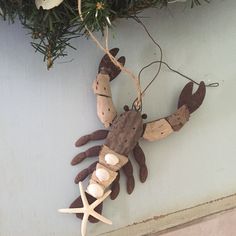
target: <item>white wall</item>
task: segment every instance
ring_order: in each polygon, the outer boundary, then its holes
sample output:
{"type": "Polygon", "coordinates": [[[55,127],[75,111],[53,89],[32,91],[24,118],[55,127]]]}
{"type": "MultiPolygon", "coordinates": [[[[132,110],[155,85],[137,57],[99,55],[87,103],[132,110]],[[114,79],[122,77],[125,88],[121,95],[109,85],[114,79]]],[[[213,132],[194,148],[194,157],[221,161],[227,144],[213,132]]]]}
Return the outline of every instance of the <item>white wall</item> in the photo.
{"type": "MultiPolygon", "coordinates": [[[[103,53],[90,41],[81,38],[75,41],[78,51],[69,51],[70,56],[60,61],[65,62],[74,59],[71,63],[56,63],[53,69],[48,72],[41,60],[41,55],[36,55],[31,47],[29,38],[19,24],[9,25],[0,21],[1,52],[0,63],[0,219],[0,236],[23,236],[80,235],[80,222],[74,216],[57,214],[57,208],[66,207],[79,195],[78,187],[73,183],[73,179],[78,172],[90,164],[90,159],[76,167],[70,166],[70,161],[73,156],[91,145],[78,150],[72,145],[79,136],[103,127],[96,117],[95,98],[91,89],[91,84],[96,74],[99,61],[103,53]]],[[[215,0],[211,4],[186,10],[181,3],[168,9],[144,11],[143,16],[152,16],[143,20],[163,48],[165,60],[175,68],[200,81],[212,82],[216,81],[220,82],[220,88],[207,90],[207,96],[203,106],[192,116],[190,121],[181,131],[162,141],[151,143],[142,141],[141,145],[145,151],[149,170],[149,178],[145,184],[139,184],[137,166],[134,162],[135,175],[137,180],[135,190],[131,196],[126,194],[124,177],[121,181],[121,194],[115,201],[107,200],[104,205],[104,215],[113,220],[113,227],[101,224],[89,225],[89,235],[96,235],[143,219],[173,211],[205,201],[236,192],[236,170],[235,123],[236,75],[235,71],[236,51],[236,2],[232,0],[225,1],[215,0]]],[[[131,20],[118,20],[111,36],[110,47],[118,47],[127,59],[127,66],[136,72],[144,65],[155,59],[159,52],[144,33],[141,27],[131,20]]],[[[144,110],[148,115],[149,121],[169,114],[175,110],[179,93],[187,81],[163,68],[161,75],[146,95],[144,101],[144,110]]],[[[123,74],[111,84],[117,109],[120,113],[124,104],[131,104],[134,95],[133,82],[123,74]]],[[[154,68],[143,76],[143,85],[148,82],[155,71],[154,68]]]]}

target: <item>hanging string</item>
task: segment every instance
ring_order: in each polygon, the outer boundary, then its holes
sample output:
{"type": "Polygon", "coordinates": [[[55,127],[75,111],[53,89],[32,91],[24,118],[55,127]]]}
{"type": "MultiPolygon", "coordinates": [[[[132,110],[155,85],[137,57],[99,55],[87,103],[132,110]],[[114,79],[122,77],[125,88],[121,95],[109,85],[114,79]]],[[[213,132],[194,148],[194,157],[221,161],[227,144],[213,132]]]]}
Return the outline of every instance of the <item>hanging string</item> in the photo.
{"type": "MultiPolygon", "coordinates": [[[[141,108],[142,100],[142,96],[140,82],[139,78],[131,71],[127,68],[122,65],[109,51],[108,46],[108,26],[105,27],[105,49],[103,46],[97,39],[89,29],[85,23],[85,28],[89,34],[92,39],[101,50],[108,55],[110,59],[119,69],[125,73],[130,77],[131,77],[135,84],[137,95],[136,101],[134,107],[136,110],[140,110],[141,108]]],[[[81,0],[78,0],[78,11],[82,22],[84,22],[84,19],[82,14],[81,5],[81,0]]]]}
{"type": "MultiPolygon", "coordinates": [[[[161,69],[161,65],[163,64],[171,71],[181,76],[197,85],[199,85],[201,84],[197,82],[191,78],[172,68],[167,63],[163,61],[163,52],[161,47],[155,40],[152,36],[143,22],[135,15],[132,18],[143,27],[148,36],[155,45],[159,48],[160,52],[160,60],[156,60],[150,63],[142,68],[141,69],[138,75],[139,83],[141,79],[141,75],[144,70],[155,64],[159,64],[157,71],[153,78],[142,91],[141,94],[142,98],[143,97],[145,93],[152,84],[155,81],[159,74],[161,69]]],[[[206,87],[218,87],[220,83],[216,82],[212,82],[214,83],[207,84],[206,87]]],[[[136,98],[133,103],[133,107],[136,102],[137,100],[137,98],[136,98]]]]}
{"type": "MultiPolygon", "coordinates": [[[[141,73],[146,69],[151,66],[158,63],[160,64],[160,63],[165,65],[169,70],[181,76],[190,81],[199,86],[201,84],[199,83],[186,75],[185,75],[182,73],[170,67],[169,64],[163,61],[155,60],[157,61],[154,61],[143,67],[140,71],[138,75],[139,79],[141,77],[141,73]]],[[[204,86],[209,87],[218,87],[219,85],[219,83],[218,82],[215,82],[207,84],[204,86]]],[[[145,88],[145,92],[147,90],[148,86],[145,88]]]]}

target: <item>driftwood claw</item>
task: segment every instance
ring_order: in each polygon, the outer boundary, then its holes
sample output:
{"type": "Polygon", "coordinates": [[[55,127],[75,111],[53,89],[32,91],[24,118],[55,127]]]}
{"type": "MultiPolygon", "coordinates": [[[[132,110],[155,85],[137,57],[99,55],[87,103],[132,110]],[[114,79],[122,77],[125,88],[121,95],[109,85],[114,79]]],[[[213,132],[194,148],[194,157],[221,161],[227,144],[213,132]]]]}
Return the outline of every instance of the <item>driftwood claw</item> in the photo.
{"type": "Polygon", "coordinates": [[[203,101],[206,93],[206,87],[204,82],[202,81],[199,86],[196,92],[194,93],[192,93],[193,89],[193,82],[189,82],[183,89],[180,95],[179,99],[178,108],[179,108],[184,105],[186,105],[188,108],[190,113],[192,113],[199,108],[203,101]]]}
{"type": "MultiPolygon", "coordinates": [[[[173,131],[177,131],[181,129],[189,119],[191,113],[198,109],[202,103],[205,97],[206,91],[206,87],[204,82],[202,81],[199,86],[195,93],[193,93],[193,82],[189,82],[183,89],[179,97],[178,108],[174,113],[167,117],[154,121],[146,123],[144,126],[143,138],[152,141],[159,140],[164,138],[170,135],[173,131]]],[[[143,167],[143,172],[147,171],[143,167]]],[[[142,179],[145,180],[145,178],[142,179]]]]}
{"type": "MultiPolygon", "coordinates": [[[[104,72],[109,75],[110,79],[110,81],[117,77],[121,70],[116,66],[113,63],[110,59],[108,55],[104,55],[99,65],[98,72],[104,72]]],[[[119,50],[118,48],[114,48],[110,50],[111,55],[114,57],[118,54],[119,50]]],[[[118,59],[119,63],[121,63],[123,66],[125,63],[125,57],[123,56],[118,59]]]]}

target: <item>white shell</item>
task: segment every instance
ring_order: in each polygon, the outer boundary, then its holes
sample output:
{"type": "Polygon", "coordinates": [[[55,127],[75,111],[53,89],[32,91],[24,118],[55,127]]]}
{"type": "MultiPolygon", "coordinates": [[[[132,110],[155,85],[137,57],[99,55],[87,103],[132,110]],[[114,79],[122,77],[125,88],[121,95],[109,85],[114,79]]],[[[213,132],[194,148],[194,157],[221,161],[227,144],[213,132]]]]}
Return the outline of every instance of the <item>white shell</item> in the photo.
{"type": "Polygon", "coordinates": [[[108,171],[104,169],[100,168],[96,170],[96,177],[101,181],[105,181],[109,180],[109,178],[110,176],[108,171]]]}
{"type": "Polygon", "coordinates": [[[94,183],[90,184],[89,184],[87,188],[87,192],[91,195],[96,198],[99,198],[103,196],[104,192],[104,191],[103,187],[98,184],[94,183]]]}
{"type": "Polygon", "coordinates": [[[119,159],[116,155],[109,153],[104,156],[106,157],[104,157],[107,164],[115,166],[115,165],[119,163],[119,159]]]}
{"type": "Polygon", "coordinates": [[[35,3],[38,10],[41,6],[44,10],[48,10],[60,5],[63,1],[64,0],[35,0],[35,3]]]}

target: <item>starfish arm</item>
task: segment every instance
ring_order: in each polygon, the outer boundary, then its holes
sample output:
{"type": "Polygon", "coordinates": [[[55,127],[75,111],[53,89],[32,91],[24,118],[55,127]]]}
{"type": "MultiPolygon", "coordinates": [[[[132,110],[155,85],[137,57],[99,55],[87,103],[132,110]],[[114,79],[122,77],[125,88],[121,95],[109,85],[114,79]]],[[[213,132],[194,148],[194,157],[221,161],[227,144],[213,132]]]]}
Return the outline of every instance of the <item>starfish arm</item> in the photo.
{"type": "Polygon", "coordinates": [[[106,199],[110,194],[111,192],[111,190],[107,191],[101,198],[99,198],[89,206],[91,207],[89,208],[93,209],[106,199]]]}
{"type": "Polygon", "coordinates": [[[84,213],[84,214],[81,225],[81,235],[84,236],[86,235],[87,224],[89,215],[88,213],[84,213]]]}
{"type": "Polygon", "coordinates": [[[112,221],[108,219],[94,211],[90,212],[90,214],[91,215],[104,223],[111,225],[112,223],[112,221]]]}
{"type": "Polygon", "coordinates": [[[89,205],[89,204],[84,191],[83,189],[82,182],[79,182],[79,186],[81,197],[83,204],[84,207],[88,207],[89,205]]]}
{"type": "Polygon", "coordinates": [[[59,209],[58,211],[61,213],[84,213],[84,208],[68,208],[64,209],[59,209]]]}

